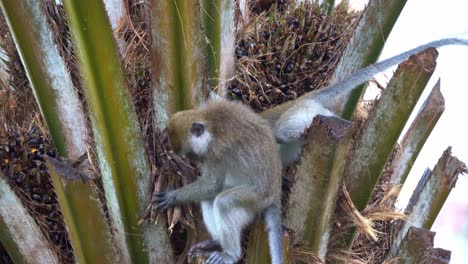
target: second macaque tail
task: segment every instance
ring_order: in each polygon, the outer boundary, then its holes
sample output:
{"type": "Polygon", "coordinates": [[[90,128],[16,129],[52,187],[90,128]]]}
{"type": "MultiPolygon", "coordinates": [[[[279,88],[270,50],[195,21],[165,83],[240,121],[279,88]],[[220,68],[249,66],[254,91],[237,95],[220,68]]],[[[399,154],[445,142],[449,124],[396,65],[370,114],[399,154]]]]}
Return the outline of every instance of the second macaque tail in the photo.
{"type": "Polygon", "coordinates": [[[264,219],[268,236],[270,255],[272,264],[284,264],[283,247],[283,234],[281,220],[281,209],[279,205],[274,204],[266,209],[264,213],[264,219]]]}
{"type": "Polygon", "coordinates": [[[349,93],[356,88],[355,87],[368,81],[377,74],[382,72],[408,59],[412,55],[419,53],[424,50],[430,48],[436,48],[448,45],[463,45],[468,46],[468,39],[456,38],[446,38],[444,39],[436,40],[407,51],[400,54],[376,63],[368,66],[357,71],[337,83],[330,85],[315,93],[311,93],[311,97],[318,102],[322,102],[322,100],[328,101],[330,98],[334,98],[340,95],[349,93]]]}

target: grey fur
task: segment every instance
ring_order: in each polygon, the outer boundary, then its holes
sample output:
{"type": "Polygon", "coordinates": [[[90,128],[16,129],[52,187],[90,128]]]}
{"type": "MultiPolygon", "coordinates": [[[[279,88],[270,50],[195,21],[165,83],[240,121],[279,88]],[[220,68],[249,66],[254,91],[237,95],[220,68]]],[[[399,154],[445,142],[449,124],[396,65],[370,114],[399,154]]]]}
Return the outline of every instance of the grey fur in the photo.
{"type": "Polygon", "coordinates": [[[429,48],[437,48],[448,45],[463,45],[468,46],[468,39],[456,38],[446,38],[427,43],[392,57],[368,66],[359,70],[335,84],[330,85],[319,92],[309,94],[310,98],[315,100],[325,106],[332,99],[341,94],[346,94],[352,90],[357,86],[363,84],[377,74],[382,72],[393,66],[398,64],[408,59],[409,57],[429,48]]]}
{"type": "Polygon", "coordinates": [[[448,45],[468,45],[468,39],[454,38],[447,38],[430,42],[387,59],[368,66],[355,72],[338,83],[332,84],[318,91],[314,91],[307,94],[294,101],[290,101],[265,111],[261,114],[269,123],[273,128],[277,142],[280,143],[280,151],[282,156],[283,166],[286,167],[297,161],[302,150],[302,135],[306,128],[309,127],[315,115],[320,114],[325,115],[329,115],[329,109],[333,113],[339,113],[342,108],[344,103],[351,92],[359,85],[364,83],[377,74],[382,72],[393,66],[398,64],[406,60],[412,55],[416,54],[428,48],[436,48],[448,45]],[[301,113],[310,118],[302,119],[304,130],[299,129],[293,130],[293,123],[289,122],[301,113]],[[311,107],[315,102],[324,107],[322,109],[311,107]]]}
{"type": "Polygon", "coordinates": [[[236,263],[241,257],[241,232],[259,215],[264,214],[269,233],[270,242],[272,259],[274,264],[283,264],[282,248],[277,247],[282,244],[282,233],[272,234],[276,232],[281,232],[281,210],[270,209],[280,203],[282,167],[279,154],[272,130],[266,121],[256,114],[249,108],[240,103],[225,101],[219,101],[207,104],[196,110],[191,110],[177,113],[170,120],[168,129],[171,146],[180,153],[196,153],[191,146],[185,140],[191,136],[189,126],[194,122],[205,124],[205,129],[211,136],[206,152],[192,158],[203,161],[201,177],[193,183],[176,190],[163,193],[155,193],[152,201],[158,204],[153,208],[161,210],[178,203],[201,202],[204,221],[214,240],[221,244],[223,251],[212,253],[206,262],[211,264],[224,263],[236,263]]]}
{"type": "Polygon", "coordinates": [[[281,207],[280,203],[276,203],[278,204],[274,204],[265,210],[264,217],[265,225],[267,230],[269,242],[270,252],[278,252],[278,254],[271,255],[272,263],[279,264],[283,264],[284,262],[283,250],[282,237],[283,236],[281,220],[281,207]]]}

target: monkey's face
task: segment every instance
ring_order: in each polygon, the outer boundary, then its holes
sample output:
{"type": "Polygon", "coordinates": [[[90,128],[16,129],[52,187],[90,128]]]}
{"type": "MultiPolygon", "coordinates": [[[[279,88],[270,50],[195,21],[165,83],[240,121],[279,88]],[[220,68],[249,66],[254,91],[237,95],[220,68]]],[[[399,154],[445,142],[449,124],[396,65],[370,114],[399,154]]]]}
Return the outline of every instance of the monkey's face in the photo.
{"type": "Polygon", "coordinates": [[[168,134],[169,142],[173,150],[180,155],[183,155],[192,160],[199,161],[204,160],[209,149],[209,146],[212,140],[212,136],[206,123],[195,110],[189,110],[187,111],[179,112],[173,115],[169,121],[168,134]]]}

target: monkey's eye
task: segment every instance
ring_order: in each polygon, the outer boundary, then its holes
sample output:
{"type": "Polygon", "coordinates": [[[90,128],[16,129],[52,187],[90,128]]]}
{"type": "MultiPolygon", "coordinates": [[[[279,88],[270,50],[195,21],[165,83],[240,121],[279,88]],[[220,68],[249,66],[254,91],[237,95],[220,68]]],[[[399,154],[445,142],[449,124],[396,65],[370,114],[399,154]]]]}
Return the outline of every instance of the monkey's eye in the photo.
{"type": "Polygon", "coordinates": [[[193,123],[191,129],[190,127],[190,132],[194,135],[198,137],[199,137],[204,133],[205,129],[204,125],[200,123],[193,123]]]}

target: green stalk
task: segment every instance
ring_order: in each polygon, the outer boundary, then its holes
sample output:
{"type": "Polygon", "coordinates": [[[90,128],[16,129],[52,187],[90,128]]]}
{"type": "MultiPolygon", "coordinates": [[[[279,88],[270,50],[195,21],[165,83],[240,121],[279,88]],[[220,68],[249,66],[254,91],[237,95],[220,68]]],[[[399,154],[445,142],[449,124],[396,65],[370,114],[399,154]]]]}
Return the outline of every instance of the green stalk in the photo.
{"type": "Polygon", "coordinates": [[[130,99],[127,82],[124,75],[118,51],[102,1],[88,0],[65,0],[63,2],[70,22],[70,26],[80,58],[86,95],[88,102],[104,189],[117,248],[122,255],[122,262],[129,263],[172,263],[172,253],[165,228],[159,226],[146,224],[138,226],[138,221],[146,205],[146,179],[150,174],[150,170],[142,139],[137,117],[130,99]]]}
{"type": "Polygon", "coordinates": [[[5,51],[1,45],[1,42],[0,44],[0,91],[5,89],[9,85],[9,81],[10,76],[8,72],[8,68],[7,64],[9,60],[9,59],[5,51]]]}
{"type": "Polygon", "coordinates": [[[84,113],[77,95],[74,90],[69,71],[66,67],[64,59],[62,58],[54,41],[54,33],[47,21],[47,16],[41,1],[31,0],[0,0],[1,6],[23,64],[44,118],[55,146],[60,154],[72,159],[76,159],[86,152],[86,141],[87,132],[84,113]]]}
{"type": "Polygon", "coordinates": [[[206,43],[205,48],[208,82],[211,88],[217,87],[218,83],[219,70],[220,60],[221,38],[221,23],[220,8],[223,0],[202,0],[201,5],[201,16],[204,29],[206,43]]]}
{"type": "MultiPolygon", "coordinates": [[[[370,1],[361,18],[353,36],[350,40],[331,79],[330,84],[336,83],[342,80],[358,70],[376,62],[393,27],[402,10],[406,3],[406,0],[389,0],[384,3],[380,1],[370,1]]],[[[340,95],[345,103],[341,107],[339,112],[343,118],[350,119],[359,100],[364,91],[365,85],[360,85],[349,94],[344,94],[340,95]]]]}
{"type": "Polygon", "coordinates": [[[421,228],[411,227],[408,231],[405,238],[402,243],[400,248],[397,254],[396,259],[397,263],[402,264],[409,264],[420,263],[425,253],[429,250],[433,248],[434,243],[434,239],[435,233],[425,229],[421,228]]]}
{"type": "MultiPolygon", "coordinates": [[[[206,43],[205,48],[208,83],[211,89],[217,88],[217,92],[221,97],[225,97],[227,90],[227,83],[234,73],[235,32],[236,28],[235,19],[235,1],[227,0],[202,0],[201,9],[201,16],[204,29],[206,43]]],[[[239,3],[245,9],[248,3],[239,3]]]]}
{"type": "Polygon", "coordinates": [[[249,264],[262,263],[271,263],[270,255],[269,253],[268,238],[266,233],[264,224],[260,221],[257,221],[252,227],[249,237],[248,243],[245,255],[245,263],[249,264]]]}
{"type": "Polygon", "coordinates": [[[401,146],[394,160],[393,165],[394,169],[389,181],[395,185],[405,184],[404,183],[414,163],[426,141],[443,112],[445,108],[445,102],[440,90],[440,80],[439,80],[424,103],[415,119],[401,141],[401,146]]]}
{"type": "Polygon", "coordinates": [[[59,259],[56,250],[44,235],[35,221],[27,211],[19,199],[13,191],[5,179],[5,176],[0,169],[0,239],[14,263],[44,263],[59,264],[59,259]]]}
{"type": "Polygon", "coordinates": [[[389,257],[395,256],[398,248],[404,236],[411,226],[420,227],[430,229],[438,215],[450,192],[457,182],[459,174],[468,172],[466,165],[451,155],[451,146],[443,154],[434,168],[432,172],[428,169],[425,172],[418,184],[405,211],[409,218],[408,222],[401,222],[394,231],[396,233],[393,245],[390,250],[389,257]]]}
{"type": "Polygon", "coordinates": [[[126,19],[126,15],[125,4],[129,2],[118,0],[103,0],[109,19],[119,50],[121,57],[125,57],[125,40],[123,35],[118,33],[120,23],[126,19]]]}
{"type": "Polygon", "coordinates": [[[61,211],[67,224],[67,229],[69,232],[74,254],[78,263],[118,263],[119,257],[111,243],[112,239],[110,228],[106,220],[106,216],[101,207],[98,190],[92,186],[91,179],[87,175],[80,173],[76,170],[52,158],[45,156],[47,164],[61,208],[61,211]]]}
{"type": "Polygon", "coordinates": [[[408,215],[414,225],[428,229],[432,229],[432,226],[452,189],[454,188],[460,174],[466,174],[468,171],[466,165],[455,157],[451,155],[451,146],[445,151],[432,171],[428,179],[422,178],[415,190],[405,211],[408,215]]]}
{"type": "Polygon", "coordinates": [[[172,0],[152,0],[153,27],[152,34],[153,39],[152,48],[152,68],[155,87],[154,98],[155,122],[157,127],[161,129],[165,127],[168,116],[177,111],[189,109],[196,105],[203,100],[202,86],[204,83],[203,64],[199,61],[203,61],[201,47],[201,40],[199,5],[198,1],[172,0]]]}
{"type": "Polygon", "coordinates": [[[425,264],[449,264],[450,262],[451,256],[451,252],[447,250],[439,248],[432,248],[424,252],[422,257],[420,263],[425,264]]]}
{"type": "MultiPolygon", "coordinates": [[[[61,155],[75,160],[85,153],[87,144],[85,140],[87,133],[83,111],[72,84],[69,73],[53,39],[53,33],[46,20],[47,16],[40,1],[19,0],[21,1],[2,1],[2,6],[7,16],[8,21],[30,81],[35,92],[36,98],[39,103],[53,139],[61,155]]],[[[108,243],[111,239],[105,215],[100,210],[97,195],[89,195],[95,192],[92,186],[85,184],[71,184],[65,188],[57,175],[53,174],[53,183],[70,235],[74,253],[80,263],[88,263],[98,260],[106,255],[115,257],[117,255],[111,253],[108,243]],[[93,222],[89,222],[90,217],[94,218],[93,222]],[[109,248],[104,250],[105,245],[109,248]]]]}
{"type": "Polygon", "coordinates": [[[370,118],[366,121],[359,138],[356,139],[353,150],[348,159],[345,170],[346,178],[346,184],[353,202],[359,212],[365,208],[374,188],[391,153],[413,109],[425,87],[435,68],[436,64],[437,51],[434,49],[429,49],[411,58],[400,65],[394,75],[381,97],[370,118]]]}
{"type": "Polygon", "coordinates": [[[351,123],[335,117],[327,117],[318,115],[314,119],[312,125],[308,133],[308,138],[302,153],[295,177],[295,184],[292,188],[288,203],[285,224],[288,229],[293,231],[294,243],[306,241],[311,250],[324,260],[327,250],[328,241],[332,227],[333,221],[332,221],[335,210],[339,187],[344,176],[343,171],[348,153],[348,148],[351,138],[351,123]]]}
{"type": "Polygon", "coordinates": [[[222,98],[226,97],[228,80],[230,80],[234,74],[235,50],[235,34],[236,30],[235,17],[235,1],[227,0],[222,0],[221,4],[220,17],[221,15],[220,22],[221,23],[220,30],[221,34],[220,37],[219,58],[220,56],[219,67],[219,77],[218,93],[222,98]]]}
{"type": "Polygon", "coordinates": [[[335,0],[327,0],[323,2],[322,5],[323,12],[327,14],[329,16],[331,16],[334,10],[335,6],[335,0]]]}

